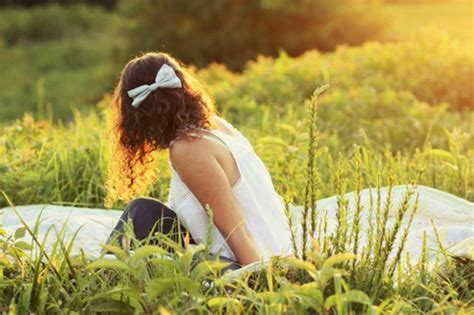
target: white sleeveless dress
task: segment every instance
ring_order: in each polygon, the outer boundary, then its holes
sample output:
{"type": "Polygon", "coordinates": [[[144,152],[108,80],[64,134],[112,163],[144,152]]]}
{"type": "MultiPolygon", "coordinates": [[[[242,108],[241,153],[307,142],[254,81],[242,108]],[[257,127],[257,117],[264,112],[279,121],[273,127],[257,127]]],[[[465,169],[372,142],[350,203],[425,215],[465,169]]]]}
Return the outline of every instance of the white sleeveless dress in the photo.
{"type": "MultiPolygon", "coordinates": [[[[240,174],[240,178],[232,188],[233,193],[240,207],[241,212],[250,233],[262,255],[264,261],[273,255],[291,255],[291,240],[281,198],[275,190],[269,173],[261,160],[254,151],[252,145],[243,135],[224,119],[215,116],[217,123],[222,124],[229,129],[234,131],[236,135],[231,135],[218,129],[206,130],[209,135],[204,135],[208,140],[217,141],[226,146],[234,158],[240,174]]],[[[195,241],[199,243],[205,241],[209,223],[209,218],[207,212],[179,176],[169,160],[172,175],[171,178],[168,205],[174,210],[182,223],[188,230],[195,241]]],[[[236,260],[235,256],[216,227],[212,225],[212,242],[210,246],[211,252],[216,253],[229,259],[236,260]]]]}
{"type": "MultiPolygon", "coordinates": [[[[250,233],[265,260],[272,256],[284,256],[293,254],[291,236],[287,218],[284,212],[284,201],[275,190],[269,173],[261,159],[256,154],[248,140],[228,122],[216,116],[216,121],[235,132],[236,137],[217,129],[205,131],[213,136],[204,136],[210,140],[218,140],[230,150],[236,162],[241,176],[232,189],[250,233]]],[[[391,196],[392,202],[387,223],[389,227],[395,223],[395,213],[407,189],[411,188],[415,192],[408,201],[412,210],[418,192],[419,204],[410,228],[405,249],[415,261],[420,256],[423,240],[423,234],[426,234],[428,247],[434,250],[438,247],[433,222],[445,248],[457,254],[469,254],[474,248],[474,203],[440,190],[425,186],[398,185],[392,187],[391,196]]],[[[209,217],[197,199],[180,178],[170,161],[171,177],[168,205],[174,210],[181,221],[198,243],[205,241],[209,221],[209,217]]],[[[360,223],[362,228],[360,245],[362,249],[366,244],[366,233],[375,222],[370,220],[369,209],[373,208],[377,195],[375,188],[361,190],[362,211],[360,223]]],[[[328,235],[336,231],[337,225],[336,211],[338,207],[336,195],[317,201],[316,207],[320,215],[327,213],[328,223],[328,235]]],[[[213,240],[210,251],[234,260],[234,255],[217,228],[212,225],[213,240]]],[[[302,206],[290,204],[290,212],[293,219],[293,225],[298,251],[302,249],[302,235],[301,230],[302,206]]],[[[385,206],[389,187],[381,187],[380,194],[381,208],[385,206]]],[[[345,193],[350,208],[355,206],[355,192],[345,193]]],[[[408,225],[408,213],[400,226],[402,231],[408,225]]],[[[401,240],[397,238],[396,245],[401,240]]],[[[348,220],[352,220],[350,213],[348,220]]]]}

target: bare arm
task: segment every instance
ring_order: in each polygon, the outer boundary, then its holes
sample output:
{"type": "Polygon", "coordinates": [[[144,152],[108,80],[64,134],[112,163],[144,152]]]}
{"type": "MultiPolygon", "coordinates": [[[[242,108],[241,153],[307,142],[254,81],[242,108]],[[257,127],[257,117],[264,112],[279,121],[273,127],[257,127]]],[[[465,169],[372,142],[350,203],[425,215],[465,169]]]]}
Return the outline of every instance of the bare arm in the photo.
{"type": "Polygon", "coordinates": [[[240,212],[239,206],[233,195],[231,186],[224,170],[218,161],[212,149],[214,145],[203,139],[195,139],[191,141],[181,141],[175,144],[170,151],[170,158],[180,177],[193,193],[202,205],[209,205],[213,212],[213,221],[215,225],[224,237],[240,264],[244,265],[261,260],[261,256],[253,240],[249,234],[246,227],[245,222],[240,212]]]}

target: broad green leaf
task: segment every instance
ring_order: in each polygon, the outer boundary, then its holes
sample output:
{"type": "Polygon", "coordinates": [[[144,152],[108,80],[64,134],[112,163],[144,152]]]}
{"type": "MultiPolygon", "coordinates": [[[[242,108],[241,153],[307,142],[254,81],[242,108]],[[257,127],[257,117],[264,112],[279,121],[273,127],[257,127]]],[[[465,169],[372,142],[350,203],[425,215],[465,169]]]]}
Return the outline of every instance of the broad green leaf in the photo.
{"type": "Polygon", "coordinates": [[[117,301],[120,302],[124,302],[128,305],[135,309],[135,313],[141,314],[143,313],[142,300],[142,296],[140,291],[133,287],[125,286],[118,286],[98,296],[94,296],[95,299],[100,299],[101,297],[107,300],[117,301]]]}
{"type": "Polygon", "coordinates": [[[25,227],[21,227],[17,229],[14,234],[15,239],[22,238],[25,236],[26,232],[26,228],[25,227]]]}
{"type": "Polygon", "coordinates": [[[333,295],[327,298],[325,303],[324,305],[326,309],[329,309],[334,306],[339,302],[348,303],[357,303],[366,305],[371,306],[372,302],[368,296],[364,292],[356,290],[350,290],[350,291],[337,295],[333,295]]]}
{"type": "Polygon", "coordinates": [[[159,295],[163,292],[170,289],[170,288],[174,288],[175,284],[175,278],[173,277],[169,277],[167,278],[158,278],[151,281],[147,286],[146,291],[149,298],[152,299],[159,295]]]}
{"type": "Polygon", "coordinates": [[[140,297],[140,292],[138,291],[134,288],[127,286],[123,286],[119,285],[107,291],[103,292],[98,292],[95,294],[89,297],[89,300],[92,301],[106,299],[104,300],[111,299],[118,300],[115,297],[125,296],[134,298],[135,299],[139,299],[140,297]]]}
{"type": "Polygon", "coordinates": [[[104,259],[99,259],[94,261],[87,266],[88,269],[102,269],[104,268],[116,270],[121,270],[130,271],[130,270],[129,266],[125,263],[121,261],[113,259],[114,260],[104,259]]]}
{"type": "Polygon", "coordinates": [[[114,245],[106,244],[101,244],[102,248],[108,252],[110,252],[117,256],[118,257],[125,258],[128,256],[126,251],[119,247],[114,245]]]}
{"type": "Polygon", "coordinates": [[[146,291],[150,299],[151,299],[170,289],[182,291],[184,290],[188,292],[192,295],[197,294],[201,284],[189,278],[179,274],[170,277],[164,278],[160,278],[152,280],[147,286],[146,291]]]}
{"type": "Polygon", "coordinates": [[[367,305],[369,306],[372,305],[372,301],[371,300],[367,294],[359,290],[351,290],[345,293],[344,294],[344,295],[347,301],[351,302],[356,303],[367,305]]]}
{"type": "Polygon", "coordinates": [[[160,258],[154,258],[150,259],[150,261],[154,266],[171,270],[175,271],[180,268],[179,267],[178,261],[172,259],[160,258]]]}
{"type": "Polygon", "coordinates": [[[185,290],[191,294],[192,295],[194,295],[199,294],[200,286],[201,288],[201,283],[197,281],[195,281],[186,276],[181,275],[177,275],[176,277],[175,275],[176,281],[176,282],[181,290],[185,290]]]}
{"type": "Polygon", "coordinates": [[[305,270],[310,273],[310,275],[314,276],[316,274],[317,270],[315,266],[309,262],[300,259],[294,258],[289,258],[287,259],[282,259],[281,262],[288,265],[296,268],[305,270]]]}
{"type": "Polygon", "coordinates": [[[345,275],[345,272],[341,270],[331,267],[325,267],[321,269],[318,274],[321,286],[325,287],[327,285],[328,281],[334,277],[338,274],[341,275],[345,275]]]}
{"type": "Polygon", "coordinates": [[[5,255],[0,255],[0,265],[1,265],[9,267],[12,265],[11,263],[5,255]]]}
{"type": "Polygon", "coordinates": [[[342,299],[341,295],[333,295],[329,297],[328,297],[325,302],[324,305],[325,309],[328,310],[333,307],[338,303],[338,301],[339,299],[339,302],[343,302],[341,301],[340,300],[342,299]]]}
{"type": "Polygon", "coordinates": [[[275,297],[279,295],[279,293],[275,292],[266,291],[264,292],[260,292],[256,294],[257,297],[263,299],[265,301],[271,301],[276,298],[275,297]]]}
{"type": "Polygon", "coordinates": [[[186,250],[183,255],[182,260],[186,265],[186,266],[190,266],[192,261],[192,259],[197,253],[205,250],[205,245],[202,243],[197,245],[191,244],[186,248],[186,250]]]}
{"type": "Polygon", "coordinates": [[[325,261],[323,264],[322,268],[329,267],[331,267],[337,264],[355,259],[357,257],[355,254],[349,253],[340,253],[342,254],[337,254],[332,256],[325,260],[325,261]]]}
{"type": "Polygon", "coordinates": [[[135,262],[149,256],[152,256],[156,254],[165,255],[169,254],[167,251],[162,248],[158,246],[150,245],[146,245],[139,247],[135,250],[133,255],[130,259],[135,262]]]}
{"type": "Polygon", "coordinates": [[[24,251],[22,249],[15,247],[9,247],[6,252],[8,254],[13,257],[19,256],[20,257],[24,257],[26,255],[24,251]]]}
{"type": "Polygon", "coordinates": [[[32,246],[28,243],[24,241],[18,241],[14,243],[14,246],[23,250],[31,250],[32,248],[32,246]]]}
{"type": "Polygon", "coordinates": [[[204,276],[209,273],[214,273],[219,271],[231,264],[230,262],[214,261],[203,261],[196,265],[191,273],[191,278],[194,279],[200,279],[204,276]]]}
{"type": "Polygon", "coordinates": [[[158,310],[160,315],[171,315],[170,311],[169,311],[164,307],[161,305],[159,305],[158,310]]]}
{"type": "Polygon", "coordinates": [[[234,306],[239,306],[242,304],[241,303],[238,299],[230,297],[213,297],[207,301],[207,305],[212,309],[217,309],[220,307],[225,306],[230,304],[234,306]]]}
{"type": "Polygon", "coordinates": [[[319,307],[323,305],[323,295],[321,290],[316,282],[311,282],[302,285],[297,288],[297,293],[301,295],[305,295],[311,298],[315,304],[316,303],[319,307]]]}
{"type": "Polygon", "coordinates": [[[126,303],[119,301],[109,300],[111,301],[105,301],[101,303],[92,305],[89,309],[95,313],[118,313],[123,312],[125,308],[126,309],[127,305],[126,303]]]}

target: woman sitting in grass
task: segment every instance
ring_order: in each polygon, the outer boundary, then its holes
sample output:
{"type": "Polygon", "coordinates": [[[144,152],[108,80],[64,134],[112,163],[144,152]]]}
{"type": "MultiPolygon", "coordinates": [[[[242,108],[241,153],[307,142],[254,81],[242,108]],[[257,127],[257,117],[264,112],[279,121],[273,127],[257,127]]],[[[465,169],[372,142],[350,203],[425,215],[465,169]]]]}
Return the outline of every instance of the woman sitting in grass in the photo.
{"type": "MultiPolygon", "coordinates": [[[[199,243],[206,240],[210,218],[212,217],[212,240],[210,251],[221,259],[233,261],[232,268],[266,260],[272,256],[291,256],[293,250],[292,233],[289,227],[283,200],[275,190],[269,173],[247,139],[227,121],[217,116],[212,101],[186,69],[175,59],[165,53],[147,53],[130,61],[123,70],[114,94],[116,152],[112,157],[109,184],[112,190],[125,188],[132,192],[140,185],[148,185],[153,182],[155,170],[152,165],[153,153],[162,150],[168,150],[171,173],[169,200],[166,204],[158,200],[150,198],[137,198],[129,203],[108,241],[117,239],[121,245],[129,246],[123,237],[124,222],[132,220],[136,238],[143,240],[159,231],[183,243],[190,233],[189,243],[199,243]]],[[[420,230],[429,228],[431,219],[448,220],[446,230],[454,243],[474,235],[469,224],[473,223],[472,204],[462,199],[432,188],[419,186],[418,210],[410,224],[420,230]]],[[[328,233],[335,230],[335,209],[328,207],[328,233]]],[[[365,207],[368,203],[368,191],[364,191],[361,198],[365,207]]],[[[395,190],[393,197],[400,197],[404,184],[395,190]]],[[[372,223],[362,219],[361,227],[366,228],[372,223]]],[[[416,246],[421,247],[421,239],[411,238],[416,246]]],[[[363,209],[360,216],[367,216],[367,209],[363,209]]]]}

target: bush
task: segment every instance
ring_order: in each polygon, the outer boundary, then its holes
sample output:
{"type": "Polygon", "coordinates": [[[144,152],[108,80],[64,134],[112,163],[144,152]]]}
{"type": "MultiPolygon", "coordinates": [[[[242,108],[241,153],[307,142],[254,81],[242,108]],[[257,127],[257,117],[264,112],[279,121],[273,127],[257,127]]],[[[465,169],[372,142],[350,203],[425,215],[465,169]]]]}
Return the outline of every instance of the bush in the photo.
{"type": "Polygon", "coordinates": [[[231,1],[222,1],[206,0],[197,2],[160,0],[154,1],[124,1],[119,4],[119,10],[130,23],[124,28],[130,40],[130,52],[135,53],[142,50],[165,50],[173,53],[185,62],[202,66],[212,61],[223,63],[233,69],[241,69],[246,60],[254,58],[257,54],[276,55],[281,48],[294,57],[310,49],[315,48],[326,51],[334,49],[339,44],[357,45],[371,39],[382,39],[386,24],[376,6],[370,6],[371,1],[359,1],[355,4],[351,1],[344,0],[276,1],[261,0],[231,1]]]}
{"type": "Polygon", "coordinates": [[[433,39],[391,44],[367,43],[358,48],[340,47],[335,53],[321,54],[315,51],[308,52],[298,58],[290,58],[284,52],[277,58],[259,57],[255,62],[251,62],[242,74],[233,74],[221,66],[212,66],[199,73],[212,89],[219,104],[226,107],[240,106],[244,100],[258,104],[268,104],[275,108],[281,108],[291,104],[297,104],[309,97],[316,86],[328,83],[332,85],[330,92],[342,89],[347,91],[357,88],[372,88],[376,94],[390,89],[398,93],[412,94],[417,100],[433,105],[446,103],[451,110],[474,110],[474,88],[471,83],[474,76],[474,59],[470,51],[445,38],[437,39],[433,39]]]}
{"type": "Polygon", "coordinates": [[[100,29],[105,27],[107,22],[106,14],[102,9],[94,7],[82,5],[61,6],[56,4],[49,4],[51,5],[39,6],[26,10],[22,8],[10,8],[2,9],[0,16],[0,38],[9,46],[20,43],[54,40],[81,35],[95,29],[100,29]]]}
{"type": "Polygon", "coordinates": [[[36,118],[45,118],[50,114],[56,118],[64,118],[71,117],[71,105],[81,108],[88,108],[101,99],[104,93],[112,88],[113,82],[120,65],[113,61],[117,48],[121,46],[121,38],[118,36],[110,37],[110,26],[116,17],[102,9],[80,5],[65,7],[57,5],[49,5],[27,9],[10,8],[0,11],[0,67],[2,71],[0,78],[0,120],[4,121],[20,117],[26,112],[34,113],[36,118]]]}

